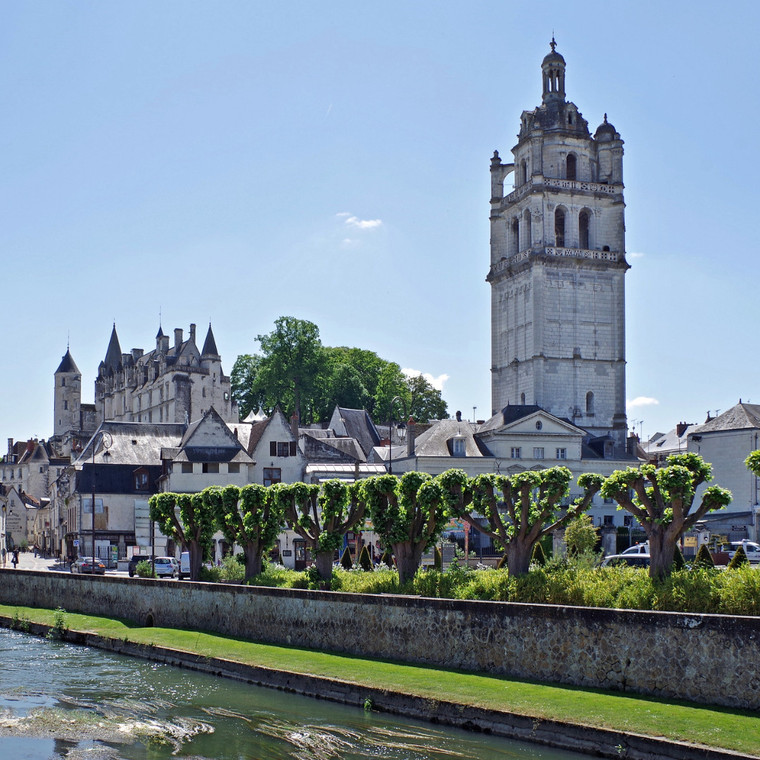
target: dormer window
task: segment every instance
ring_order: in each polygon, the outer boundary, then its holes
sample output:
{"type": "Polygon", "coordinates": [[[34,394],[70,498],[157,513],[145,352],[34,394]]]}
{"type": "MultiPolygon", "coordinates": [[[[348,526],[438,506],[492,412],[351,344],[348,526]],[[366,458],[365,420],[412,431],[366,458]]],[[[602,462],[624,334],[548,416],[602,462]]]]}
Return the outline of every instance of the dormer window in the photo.
{"type": "Polygon", "coordinates": [[[458,457],[462,457],[466,456],[466,440],[464,436],[460,434],[458,434],[451,439],[451,448],[452,456],[458,457]]]}

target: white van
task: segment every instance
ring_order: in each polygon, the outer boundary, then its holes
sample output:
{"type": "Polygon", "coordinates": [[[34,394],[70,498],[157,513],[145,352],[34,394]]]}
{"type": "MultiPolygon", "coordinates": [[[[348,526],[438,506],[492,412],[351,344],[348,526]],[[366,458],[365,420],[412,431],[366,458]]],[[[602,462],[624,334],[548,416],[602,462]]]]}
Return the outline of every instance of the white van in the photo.
{"type": "Polygon", "coordinates": [[[190,577],[190,553],[186,551],[181,553],[180,561],[178,578],[181,580],[190,577]]]}

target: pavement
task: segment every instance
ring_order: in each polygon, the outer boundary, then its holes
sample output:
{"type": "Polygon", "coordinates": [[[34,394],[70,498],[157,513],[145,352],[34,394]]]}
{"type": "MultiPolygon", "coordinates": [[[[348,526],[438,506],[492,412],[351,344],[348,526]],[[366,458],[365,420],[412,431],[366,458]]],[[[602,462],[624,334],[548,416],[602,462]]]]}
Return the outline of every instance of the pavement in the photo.
{"type": "MultiPolygon", "coordinates": [[[[40,556],[35,557],[33,550],[27,552],[19,552],[19,561],[17,569],[22,570],[45,571],[70,573],[69,563],[65,563],[53,558],[44,558],[40,556]]],[[[127,571],[119,571],[115,569],[110,569],[106,571],[106,575],[118,577],[128,577],[127,571]]],[[[11,554],[9,553],[6,560],[5,569],[14,569],[11,560],[11,554]]]]}

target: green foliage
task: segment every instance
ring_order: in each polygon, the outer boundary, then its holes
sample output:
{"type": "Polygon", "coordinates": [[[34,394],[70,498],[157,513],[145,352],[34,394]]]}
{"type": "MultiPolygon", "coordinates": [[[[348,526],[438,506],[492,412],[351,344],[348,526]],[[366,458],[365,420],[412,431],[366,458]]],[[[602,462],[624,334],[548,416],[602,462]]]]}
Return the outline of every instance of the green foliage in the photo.
{"type": "Polygon", "coordinates": [[[496,569],[499,570],[506,569],[507,565],[507,561],[508,559],[507,554],[503,554],[498,561],[496,565],[496,569]]]}
{"type": "Polygon", "coordinates": [[[679,545],[677,543],[676,545],[674,554],[673,567],[674,570],[681,570],[685,569],[686,565],[684,557],[679,545]]]}
{"type": "Polygon", "coordinates": [[[619,507],[634,515],[645,531],[650,542],[651,555],[650,576],[663,579],[670,571],[670,558],[680,537],[708,512],[728,505],[731,500],[730,492],[717,486],[710,486],[704,490],[700,504],[694,509],[694,499],[698,487],[712,478],[711,466],[694,452],[669,456],[665,467],[660,468],[650,465],[616,471],[604,481],[601,491],[603,497],[615,499],[619,507]]]}
{"type": "Polygon", "coordinates": [[[54,612],[54,622],[46,634],[46,638],[54,640],[59,640],[64,638],[68,629],[66,621],[66,610],[58,606],[54,612]]]}
{"type": "Polygon", "coordinates": [[[358,563],[362,570],[368,572],[373,570],[373,565],[370,553],[367,545],[364,545],[361,550],[358,563]]]}
{"type": "Polygon", "coordinates": [[[730,561],[727,567],[727,570],[734,570],[742,566],[742,565],[749,564],[749,562],[745,552],[741,544],[737,549],[730,561]]]}
{"type": "Polygon", "coordinates": [[[213,566],[201,565],[198,581],[212,583],[219,583],[222,579],[222,572],[221,567],[213,566]]]}
{"type": "Polygon", "coordinates": [[[745,462],[745,466],[756,476],[760,477],[760,450],[752,452],[746,459],[745,462]]]}
{"type": "Polygon", "coordinates": [[[393,556],[390,550],[386,549],[383,553],[381,557],[380,564],[384,564],[389,570],[394,568],[393,556]]]}
{"type": "Polygon", "coordinates": [[[242,582],[245,578],[245,564],[239,559],[244,556],[241,554],[235,555],[229,554],[223,558],[221,566],[219,569],[220,573],[220,580],[225,581],[229,581],[242,582]]]}
{"type": "Polygon", "coordinates": [[[29,633],[31,624],[31,622],[28,617],[19,613],[18,609],[15,609],[10,626],[11,629],[29,633]]]}
{"type": "Polygon", "coordinates": [[[596,548],[599,536],[599,528],[594,526],[592,518],[587,514],[582,514],[569,522],[566,527],[564,538],[570,556],[574,556],[588,552],[592,552],[596,548]]]}
{"type": "Polygon", "coordinates": [[[244,354],[237,357],[232,368],[230,378],[232,395],[238,406],[240,419],[244,419],[252,411],[264,406],[266,402],[266,395],[262,391],[257,381],[257,375],[261,361],[261,356],[257,355],[244,354]]]}
{"type": "Polygon", "coordinates": [[[692,568],[715,569],[715,564],[707,544],[702,544],[699,548],[692,568]]]}
{"type": "Polygon", "coordinates": [[[547,559],[544,552],[541,543],[536,543],[534,547],[531,559],[531,564],[540,567],[546,566],[547,559]]]}
{"type": "Polygon", "coordinates": [[[351,555],[350,548],[346,546],[341,556],[340,562],[342,567],[346,570],[351,570],[353,566],[353,563],[351,555]]]}
{"type": "Polygon", "coordinates": [[[156,576],[153,570],[153,566],[151,560],[141,560],[135,567],[135,573],[138,577],[143,578],[152,578],[156,576]]]}
{"type": "Polygon", "coordinates": [[[443,558],[439,547],[435,545],[434,552],[434,563],[433,565],[434,569],[440,572],[443,570],[443,558]]]}

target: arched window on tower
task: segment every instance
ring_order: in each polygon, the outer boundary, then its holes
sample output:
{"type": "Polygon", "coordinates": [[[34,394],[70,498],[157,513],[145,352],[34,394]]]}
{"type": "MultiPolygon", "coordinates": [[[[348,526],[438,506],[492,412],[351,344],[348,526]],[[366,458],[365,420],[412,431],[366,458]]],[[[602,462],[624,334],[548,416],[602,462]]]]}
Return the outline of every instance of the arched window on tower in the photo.
{"type": "Polygon", "coordinates": [[[521,405],[525,405],[526,401],[526,397],[524,392],[522,393],[521,394],[521,405]]]}
{"type": "Polygon", "coordinates": [[[518,253],[520,249],[519,246],[519,218],[513,218],[511,226],[511,242],[510,249],[512,254],[518,253]]]}
{"type": "Polygon", "coordinates": [[[586,395],[586,416],[594,416],[594,394],[592,391],[588,391],[586,395]]]}
{"type": "Polygon", "coordinates": [[[577,175],[576,168],[577,161],[575,155],[571,153],[567,155],[566,162],[566,179],[571,180],[575,180],[577,175]]]}
{"type": "Polygon", "coordinates": [[[521,163],[521,179],[522,185],[528,181],[528,176],[527,163],[524,158],[521,163]]]}
{"type": "Polygon", "coordinates": [[[587,209],[583,209],[579,215],[579,247],[582,249],[590,249],[590,237],[589,233],[590,227],[590,214],[587,209]]]}
{"type": "Polygon", "coordinates": [[[561,208],[557,208],[555,211],[555,245],[560,248],[565,246],[565,211],[561,208]]]}
{"type": "Polygon", "coordinates": [[[523,214],[524,228],[524,237],[523,235],[524,242],[523,249],[530,249],[532,245],[532,232],[531,228],[532,224],[532,219],[530,210],[526,209],[523,214]]]}

